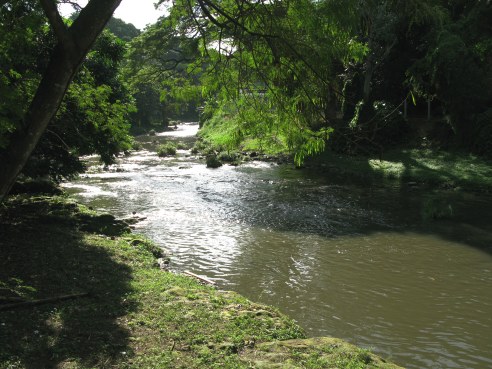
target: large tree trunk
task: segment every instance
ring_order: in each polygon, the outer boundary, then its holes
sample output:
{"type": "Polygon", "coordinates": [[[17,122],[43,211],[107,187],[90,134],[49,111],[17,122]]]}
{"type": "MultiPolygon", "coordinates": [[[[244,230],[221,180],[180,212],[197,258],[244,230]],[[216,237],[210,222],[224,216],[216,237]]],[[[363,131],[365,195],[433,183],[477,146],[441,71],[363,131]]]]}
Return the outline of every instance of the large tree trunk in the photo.
{"type": "Polygon", "coordinates": [[[52,52],[48,66],[44,73],[40,84],[25,116],[23,128],[18,130],[12,138],[8,148],[0,159],[0,201],[4,200],[47,127],[49,123],[56,113],[67,90],[76,72],[98,36],[102,31],[121,1],[122,0],[91,0],[81,12],[70,28],[66,29],[63,24],[54,4],[51,0],[40,0],[44,10],[59,40],[58,44],[52,52]]]}

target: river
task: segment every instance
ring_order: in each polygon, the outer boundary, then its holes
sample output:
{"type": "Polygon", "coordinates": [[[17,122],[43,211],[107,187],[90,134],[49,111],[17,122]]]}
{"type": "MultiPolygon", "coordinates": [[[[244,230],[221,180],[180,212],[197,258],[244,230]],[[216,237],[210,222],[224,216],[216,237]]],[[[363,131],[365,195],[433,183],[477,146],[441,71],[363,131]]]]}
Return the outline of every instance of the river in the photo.
{"type": "Polygon", "coordinates": [[[234,290],[255,301],[273,305],[299,322],[309,336],[335,336],[371,350],[407,368],[458,368],[477,369],[492,368],[492,196],[449,191],[437,193],[411,186],[382,183],[348,183],[314,170],[297,170],[290,166],[254,161],[237,167],[206,168],[204,161],[181,149],[175,158],[158,158],[155,153],[155,143],[170,140],[192,140],[198,126],[186,124],[171,132],[138,138],[146,149],[121,158],[111,168],[102,168],[94,157],[88,159],[89,171],[78,179],[63,185],[81,202],[125,219],[135,212],[146,219],[135,229],[172,252],[172,268],[178,271],[188,270],[215,280],[221,289],[234,290]],[[432,196],[438,196],[453,207],[453,217],[447,220],[427,221],[422,220],[422,206],[432,196]]]}

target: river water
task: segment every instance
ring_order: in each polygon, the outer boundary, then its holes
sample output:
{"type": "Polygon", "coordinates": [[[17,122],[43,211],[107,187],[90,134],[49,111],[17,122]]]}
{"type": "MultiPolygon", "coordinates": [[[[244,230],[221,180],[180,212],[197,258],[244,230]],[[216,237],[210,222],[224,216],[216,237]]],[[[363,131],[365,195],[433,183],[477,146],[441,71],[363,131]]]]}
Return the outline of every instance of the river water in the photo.
{"type": "Polygon", "coordinates": [[[188,124],[158,136],[139,138],[147,149],[120,159],[116,165],[105,169],[97,164],[96,158],[88,158],[89,171],[78,179],[63,185],[81,202],[123,218],[130,217],[133,211],[147,219],[137,225],[137,230],[173,252],[172,265],[176,271],[188,270],[215,280],[221,289],[234,290],[255,301],[273,305],[297,320],[310,336],[328,335],[342,338],[373,351],[407,368],[492,368],[492,196],[442,191],[438,193],[405,185],[399,186],[383,183],[347,183],[314,170],[297,170],[287,165],[253,162],[236,167],[206,168],[202,160],[181,149],[174,158],[158,158],[155,153],[155,141],[178,140],[191,141],[197,127],[188,124]],[[423,221],[422,210],[429,199],[437,196],[447,206],[452,205],[453,217],[447,220],[423,221]]]}

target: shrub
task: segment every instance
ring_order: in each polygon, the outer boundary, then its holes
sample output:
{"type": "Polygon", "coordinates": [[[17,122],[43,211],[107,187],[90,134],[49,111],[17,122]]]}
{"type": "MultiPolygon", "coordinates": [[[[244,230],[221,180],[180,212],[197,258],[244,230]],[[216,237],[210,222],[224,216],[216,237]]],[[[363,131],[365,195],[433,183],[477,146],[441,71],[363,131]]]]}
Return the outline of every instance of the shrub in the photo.
{"type": "Polygon", "coordinates": [[[137,141],[133,141],[132,144],[132,149],[135,151],[143,150],[141,149],[143,148],[141,143],[137,141]]]}
{"type": "Polygon", "coordinates": [[[194,146],[191,151],[194,154],[202,153],[204,155],[215,155],[215,149],[210,143],[206,141],[200,140],[195,143],[194,146]]]}
{"type": "Polygon", "coordinates": [[[222,162],[218,159],[216,155],[208,155],[206,159],[206,164],[208,168],[217,168],[221,166],[222,166],[222,162]]]}
{"type": "Polygon", "coordinates": [[[217,157],[220,161],[225,162],[232,163],[238,161],[240,158],[238,153],[236,152],[229,152],[221,151],[217,156],[217,157]]]}
{"type": "Polygon", "coordinates": [[[176,147],[177,146],[173,143],[165,143],[167,144],[160,145],[157,150],[157,154],[159,157],[163,157],[168,156],[175,155],[177,150],[176,147]]]}
{"type": "Polygon", "coordinates": [[[188,148],[187,144],[183,142],[178,142],[176,146],[177,149],[182,150],[187,150],[188,148]]]}

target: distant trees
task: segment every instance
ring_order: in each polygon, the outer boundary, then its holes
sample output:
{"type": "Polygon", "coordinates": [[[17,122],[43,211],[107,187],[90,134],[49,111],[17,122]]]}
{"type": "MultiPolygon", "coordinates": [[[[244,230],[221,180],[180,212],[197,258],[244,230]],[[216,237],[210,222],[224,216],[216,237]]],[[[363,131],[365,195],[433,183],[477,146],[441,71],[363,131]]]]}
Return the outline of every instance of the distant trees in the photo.
{"type": "Polygon", "coordinates": [[[120,19],[112,17],[107,24],[106,28],[112,33],[120,39],[126,42],[132,41],[135,37],[139,36],[141,32],[136,28],[133,24],[127,23],[120,19]]]}
{"type": "Polygon", "coordinates": [[[490,152],[492,125],[490,121],[492,32],[489,23],[492,5],[489,1],[396,0],[346,1],[260,1],[252,3],[246,1],[180,0],[174,2],[168,19],[141,36],[139,49],[160,50],[161,54],[148,52],[143,60],[156,74],[166,71],[161,77],[164,84],[169,80],[167,71],[177,59],[170,54],[169,34],[196,43],[199,54],[194,63],[187,63],[190,84],[181,82],[186,89],[200,81],[206,117],[222,115],[229,126],[230,142],[239,143],[247,137],[256,137],[267,145],[281,142],[298,154],[298,159],[323,149],[329,135],[332,148],[354,153],[378,151],[407,140],[412,125],[403,118],[404,100],[409,106],[417,102],[427,112],[427,100],[437,116],[449,127],[452,141],[481,153],[490,152]]]}
{"type": "Polygon", "coordinates": [[[200,58],[198,47],[198,40],[176,29],[169,18],[164,17],[155,24],[147,28],[145,32],[130,42],[123,73],[136,100],[137,111],[132,117],[132,127],[134,132],[151,129],[157,129],[167,126],[170,117],[189,116],[197,115],[196,109],[201,98],[201,88],[198,83],[197,73],[201,71],[199,64],[195,64],[200,58]]]}

